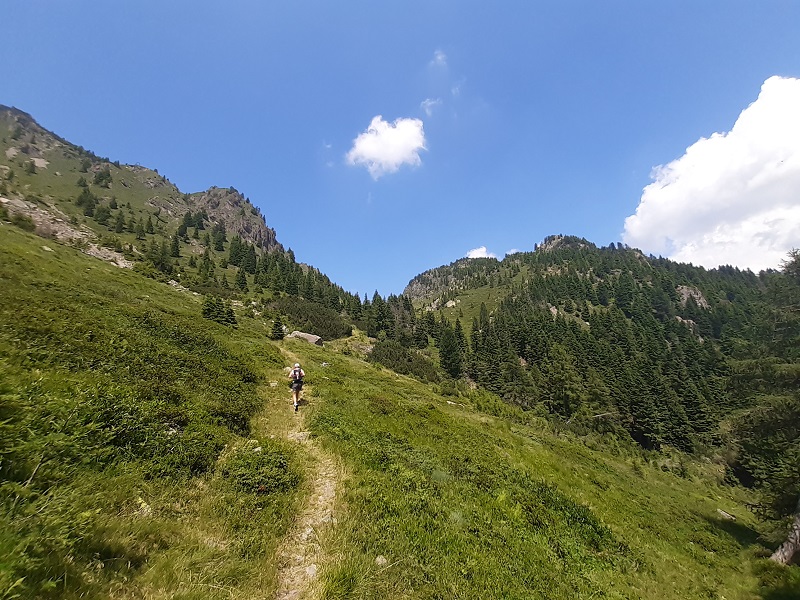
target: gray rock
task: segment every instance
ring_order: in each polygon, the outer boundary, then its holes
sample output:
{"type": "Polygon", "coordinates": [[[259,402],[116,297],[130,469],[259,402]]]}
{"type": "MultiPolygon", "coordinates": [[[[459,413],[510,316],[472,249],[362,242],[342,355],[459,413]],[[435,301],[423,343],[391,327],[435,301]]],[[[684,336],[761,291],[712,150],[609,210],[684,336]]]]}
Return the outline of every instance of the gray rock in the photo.
{"type": "Polygon", "coordinates": [[[297,331],[293,331],[288,337],[298,338],[319,346],[324,345],[321,337],[313,334],[297,331]]]}

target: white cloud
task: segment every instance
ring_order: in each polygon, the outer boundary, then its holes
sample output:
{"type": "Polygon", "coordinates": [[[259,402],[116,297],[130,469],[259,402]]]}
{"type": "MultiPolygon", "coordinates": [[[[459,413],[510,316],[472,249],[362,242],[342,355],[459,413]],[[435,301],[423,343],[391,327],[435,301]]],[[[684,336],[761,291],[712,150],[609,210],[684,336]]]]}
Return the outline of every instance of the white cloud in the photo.
{"type": "Polygon", "coordinates": [[[447,57],[445,53],[439,49],[434,52],[434,56],[429,65],[433,67],[437,67],[446,68],[447,66],[447,57]]]}
{"type": "Polygon", "coordinates": [[[682,157],[653,170],[653,183],[645,187],[635,214],[626,218],[623,241],[651,253],[665,255],[676,260],[710,267],[729,264],[756,271],[770,267],[777,268],[790,249],[800,246],[800,79],[774,77],[764,82],[757,100],[741,112],[731,131],[702,138],[690,146],[682,157]]]}
{"type": "Polygon", "coordinates": [[[486,246],[482,246],[468,251],[465,257],[468,258],[496,258],[495,254],[488,252],[488,251],[486,246]]]}
{"type": "Polygon", "coordinates": [[[383,120],[381,115],[374,117],[366,131],[358,135],[346,157],[348,164],[366,166],[372,177],[376,180],[383,175],[396,172],[405,164],[416,166],[421,164],[420,151],[426,149],[423,123],[420,119],[400,118],[391,123],[383,120]]]}
{"type": "Polygon", "coordinates": [[[428,98],[423,100],[420,105],[428,117],[432,116],[434,109],[442,104],[442,99],[434,99],[428,98]]]}

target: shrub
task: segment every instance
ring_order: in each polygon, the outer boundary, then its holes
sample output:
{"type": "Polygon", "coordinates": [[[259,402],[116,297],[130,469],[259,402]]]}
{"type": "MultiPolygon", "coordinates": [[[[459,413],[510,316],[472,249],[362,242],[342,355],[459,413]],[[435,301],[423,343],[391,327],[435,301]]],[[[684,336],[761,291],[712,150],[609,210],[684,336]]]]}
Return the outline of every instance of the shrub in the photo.
{"type": "Polygon", "coordinates": [[[265,439],[259,441],[251,440],[242,447],[237,448],[225,461],[220,471],[223,478],[232,486],[242,491],[257,494],[267,495],[294,489],[300,483],[300,474],[292,467],[290,454],[274,440],[265,439]]]}
{"type": "Polygon", "coordinates": [[[35,224],[30,216],[24,215],[20,213],[14,213],[11,218],[11,223],[19,228],[32,233],[35,229],[35,224]]]}

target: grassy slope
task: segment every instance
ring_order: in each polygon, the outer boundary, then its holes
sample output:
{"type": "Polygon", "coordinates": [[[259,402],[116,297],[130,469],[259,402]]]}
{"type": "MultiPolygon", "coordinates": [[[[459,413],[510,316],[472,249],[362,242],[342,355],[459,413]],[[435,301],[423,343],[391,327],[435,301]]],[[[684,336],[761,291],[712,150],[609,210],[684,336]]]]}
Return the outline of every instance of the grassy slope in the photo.
{"type": "Polygon", "coordinates": [[[688,480],[624,457],[587,449],[586,445],[552,435],[542,427],[517,425],[475,411],[466,398],[463,406],[449,403],[421,384],[323,349],[296,347],[307,363],[313,385],[311,429],[329,449],[343,457],[352,476],[346,494],[347,515],[337,531],[335,560],[325,572],[325,598],[440,598],[580,598],[754,598],[758,582],[751,569],[759,552],[754,520],[745,507],[746,497],[699,475],[688,480]],[[718,508],[738,516],[736,523],[722,520],[718,508]],[[388,567],[375,566],[378,555],[388,558],[388,567]]]}
{"type": "MultiPolygon", "coordinates": [[[[495,310],[500,303],[509,293],[510,285],[504,283],[493,287],[489,285],[476,288],[461,290],[456,298],[456,305],[452,307],[441,306],[440,311],[450,323],[455,323],[456,319],[460,319],[465,334],[469,337],[473,319],[479,319],[481,303],[485,304],[489,313],[495,310]]],[[[523,266],[518,274],[512,278],[512,283],[520,285],[525,282],[529,271],[528,266],[523,266]]],[[[414,301],[415,308],[430,306],[430,299],[414,301]]]]}
{"type": "Polygon", "coordinates": [[[275,391],[263,383],[282,367],[283,360],[256,325],[234,331],[199,318],[200,299],[80,254],[75,250],[0,223],[0,533],[0,597],[64,597],[231,598],[271,597],[277,584],[273,555],[289,525],[299,495],[298,476],[304,458],[295,450],[271,438],[257,417],[248,430],[247,419],[257,416],[275,391]],[[264,448],[260,455],[276,461],[277,471],[271,475],[250,460],[255,445],[264,448]],[[260,494],[253,489],[266,482],[260,494]]]}
{"type": "MultiPolygon", "coordinates": [[[[307,480],[263,496],[242,488],[227,468],[248,450],[248,437],[289,463],[289,475],[308,471],[308,455],[277,441],[292,417],[286,389],[266,384],[282,380],[282,360],[259,320],[242,318],[236,331],[199,319],[199,299],[79,254],[71,249],[0,224],[0,388],[4,411],[15,402],[33,411],[25,424],[33,434],[16,442],[48,460],[28,490],[4,479],[0,556],[0,598],[26,568],[28,585],[39,584],[38,592],[22,595],[63,597],[234,598],[272,597],[278,581],[275,554],[310,486],[307,480]],[[139,376],[182,407],[190,423],[228,445],[224,452],[217,443],[144,457],[105,457],[88,441],[104,430],[94,413],[97,396],[112,397],[121,410],[135,397],[163,418],[165,407],[136,384],[139,376]],[[237,414],[252,416],[250,432],[220,423],[219,399],[226,405],[247,400],[237,414]],[[61,429],[75,403],[88,408],[63,437],[49,435],[61,429]],[[36,564],[26,563],[33,548],[46,542],[53,554],[36,564]],[[26,498],[15,510],[30,507],[21,520],[9,503],[17,494],[26,498]],[[210,452],[212,463],[192,474],[191,465],[210,452]],[[248,385],[238,380],[249,371],[258,377],[248,385]],[[165,466],[180,474],[164,477],[165,466]]],[[[430,387],[329,349],[287,339],[277,346],[287,355],[301,359],[308,373],[307,405],[301,414],[319,443],[343,463],[348,474],[336,526],[324,543],[329,559],[323,566],[319,589],[324,598],[740,598],[758,598],[761,547],[742,491],[717,485],[704,467],[690,464],[688,480],[619,452],[593,450],[584,443],[552,434],[544,425],[476,393],[450,404],[430,387]],[[735,524],[719,518],[718,507],[739,517],[735,524]]],[[[4,456],[18,429],[1,428],[4,456]]],[[[772,591],[763,598],[791,598],[772,591]]]]}

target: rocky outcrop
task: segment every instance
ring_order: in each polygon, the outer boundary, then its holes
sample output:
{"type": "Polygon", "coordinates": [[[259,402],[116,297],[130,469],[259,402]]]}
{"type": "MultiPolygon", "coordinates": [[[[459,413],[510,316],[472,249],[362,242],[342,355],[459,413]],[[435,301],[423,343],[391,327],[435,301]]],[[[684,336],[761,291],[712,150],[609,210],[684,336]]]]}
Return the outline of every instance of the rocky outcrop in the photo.
{"type": "Polygon", "coordinates": [[[186,201],[191,211],[205,210],[212,222],[224,224],[228,237],[236,235],[260,249],[268,252],[273,250],[284,251],[283,246],[277,242],[275,231],[267,225],[264,217],[258,208],[234,188],[223,188],[213,187],[206,191],[189,195],[186,201]]]}
{"type": "Polygon", "coordinates": [[[302,339],[308,342],[320,346],[324,345],[321,337],[313,334],[297,331],[293,331],[288,337],[302,339]]]}
{"type": "Polygon", "coordinates": [[[695,287],[679,285],[681,286],[677,286],[676,290],[680,298],[681,307],[685,307],[689,298],[692,298],[698,306],[705,309],[709,309],[709,304],[699,289],[695,287]]]}

